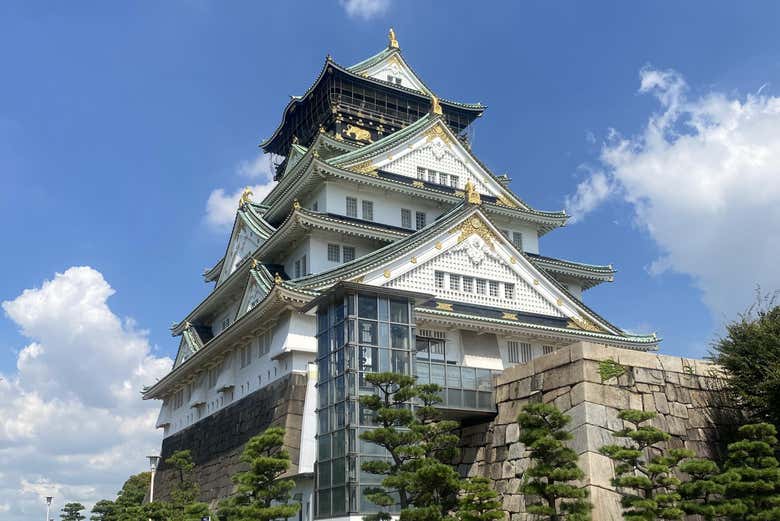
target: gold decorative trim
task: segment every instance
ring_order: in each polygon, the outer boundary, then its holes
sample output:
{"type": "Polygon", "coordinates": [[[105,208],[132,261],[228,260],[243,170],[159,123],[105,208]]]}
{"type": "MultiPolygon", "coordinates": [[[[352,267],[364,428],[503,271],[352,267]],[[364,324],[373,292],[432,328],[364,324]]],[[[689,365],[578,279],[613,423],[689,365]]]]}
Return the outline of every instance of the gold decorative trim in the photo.
{"type": "Polygon", "coordinates": [[[602,332],[601,328],[594,324],[589,320],[581,315],[577,316],[571,317],[567,323],[566,327],[570,329],[581,329],[586,331],[597,332],[602,332]]]}
{"type": "Polygon", "coordinates": [[[435,245],[436,249],[441,250],[443,247],[442,243],[437,241],[435,245]]]}
{"type": "Polygon", "coordinates": [[[283,281],[283,280],[280,274],[277,272],[276,274],[275,272],[274,281],[275,285],[281,285],[283,281]]]}
{"type": "Polygon", "coordinates": [[[436,115],[443,115],[443,111],[438,99],[435,95],[431,95],[431,101],[432,105],[431,108],[431,112],[436,115]]]}
{"type": "Polygon", "coordinates": [[[436,302],[436,309],[448,311],[453,311],[452,304],[450,303],[436,302]]]}
{"type": "Polygon", "coordinates": [[[388,34],[388,42],[389,40],[388,47],[391,48],[397,49],[399,48],[399,44],[397,39],[393,28],[390,28],[388,34]]]}
{"type": "Polygon", "coordinates": [[[251,258],[251,268],[253,269],[257,268],[258,264],[258,262],[255,258],[251,258]]]}
{"type": "Polygon", "coordinates": [[[418,257],[415,256],[411,257],[410,261],[412,264],[416,264],[417,262],[417,258],[418,257]]]}
{"type": "Polygon", "coordinates": [[[372,143],[371,135],[369,131],[358,126],[348,124],[344,132],[345,135],[354,139],[358,141],[365,141],[369,143],[372,143]]]}
{"type": "Polygon", "coordinates": [[[293,211],[294,210],[300,210],[301,206],[297,198],[295,198],[292,204],[293,211]]]}
{"type": "Polygon", "coordinates": [[[558,306],[562,306],[563,303],[561,298],[558,298],[556,301],[556,305],[558,306]]]}
{"type": "Polygon", "coordinates": [[[451,144],[452,141],[449,135],[441,125],[441,122],[436,124],[423,135],[426,137],[426,141],[429,143],[438,137],[446,144],[451,144]]]}
{"type": "Polygon", "coordinates": [[[510,263],[512,264],[516,264],[517,260],[516,257],[512,256],[511,258],[510,256],[510,263]]]}
{"type": "Polygon", "coordinates": [[[239,208],[244,206],[246,204],[250,203],[253,195],[253,192],[250,187],[246,187],[243,191],[240,197],[239,206],[239,208]]]}
{"type": "Polygon", "coordinates": [[[416,180],[412,182],[412,186],[419,188],[424,188],[424,184],[422,181],[416,180]]]}
{"type": "Polygon", "coordinates": [[[518,319],[517,314],[515,313],[503,312],[502,319],[508,320],[512,320],[517,321],[518,319]]]}
{"type": "Polygon", "coordinates": [[[535,285],[539,285],[540,283],[538,279],[534,279],[533,284],[535,285]]]}
{"type": "Polygon", "coordinates": [[[464,197],[469,204],[481,204],[481,197],[471,180],[468,180],[465,186],[465,193],[464,197]]]}
{"type": "Polygon", "coordinates": [[[373,161],[368,160],[350,167],[348,168],[351,170],[358,173],[367,174],[376,170],[372,162],[373,161]]]}
{"type": "Polygon", "coordinates": [[[496,197],[497,201],[496,202],[497,205],[503,206],[511,208],[516,208],[519,206],[518,205],[511,201],[503,195],[500,195],[496,197]]]}
{"type": "Polygon", "coordinates": [[[391,271],[389,269],[385,269],[383,273],[384,277],[389,279],[391,276],[391,271]]]}
{"type": "Polygon", "coordinates": [[[462,191],[458,191],[454,192],[454,195],[458,197],[463,198],[465,195],[466,194],[462,191]]]}
{"type": "Polygon", "coordinates": [[[364,277],[363,275],[352,279],[352,282],[359,283],[363,283],[365,279],[365,275],[364,277]]]}
{"type": "Polygon", "coordinates": [[[472,235],[477,235],[493,250],[495,250],[495,246],[494,242],[496,239],[487,225],[480,217],[473,215],[458,226],[450,230],[449,233],[454,233],[459,232],[460,234],[456,242],[460,244],[472,235]]]}

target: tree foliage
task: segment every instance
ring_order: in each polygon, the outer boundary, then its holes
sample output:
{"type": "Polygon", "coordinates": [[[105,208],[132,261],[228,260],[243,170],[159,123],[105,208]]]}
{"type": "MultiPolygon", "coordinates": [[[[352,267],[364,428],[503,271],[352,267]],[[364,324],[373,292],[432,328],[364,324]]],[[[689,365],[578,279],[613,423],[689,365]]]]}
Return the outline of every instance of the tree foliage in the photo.
{"type": "Polygon", "coordinates": [[[451,462],[458,451],[459,438],[454,432],[460,424],[442,419],[436,404],[440,403],[440,387],[432,384],[416,385],[412,376],[386,372],[365,375],[366,380],[376,387],[376,394],[360,397],[361,405],[372,412],[377,427],[361,434],[361,439],[378,445],[387,451],[390,460],[369,461],[362,464],[362,471],[384,476],[381,485],[367,491],[367,498],[382,508],[381,512],[363,517],[368,521],[382,521],[391,519],[390,509],[397,501],[400,506],[400,520],[405,521],[438,521],[448,516],[458,507],[458,493],[461,487],[461,479],[451,462]],[[413,399],[417,404],[411,406],[413,399]]]}
{"type": "Polygon", "coordinates": [[[756,304],[732,322],[726,326],[726,335],[714,343],[711,356],[728,374],[726,383],[742,410],[749,413],[755,420],[768,422],[780,427],[780,306],[774,306],[774,297],[763,297],[759,295],[756,304]]]}
{"type": "Polygon", "coordinates": [[[458,500],[458,506],[455,516],[459,521],[496,521],[503,518],[504,515],[501,509],[502,503],[499,499],[498,493],[492,488],[490,479],[483,477],[474,477],[463,481],[462,490],[458,500]]]}
{"type": "Polygon", "coordinates": [[[680,520],[685,513],[681,506],[682,497],[678,491],[681,481],[674,473],[683,460],[694,456],[692,451],[685,449],[669,449],[664,451],[655,446],[672,438],[669,434],[647,423],[657,415],[655,413],[633,410],[626,410],[619,413],[619,418],[632,425],[614,433],[614,436],[624,441],[624,444],[607,445],[601,448],[601,452],[615,461],[615,476],[611,483],[620,491],[625,521],[643,521],[659,519],[670,520],[680,520]],[[656,454],[649,456],[651,446],[656,454]]]}
{"type": "Polygon", "coordinates": [[[730,511],[729,504],[723,499],[726,488],[724,479],[717,464],[711,460],[703,458],[691,458],[681,462],[678,468],[687,477],[680,485],[678,489],[681,499],[680,506],[686,514],[699,516],[706,521],[710,521],[722,519],[724,515],[730,511]]]}
{"type": "Polygon", "coordinates": [[[60,519],[63,521],[81,521],[87,518],[81,512],[85,510],[85,506],[80,503],[74,502],[70,502],[65,504],[61,510],[60,519]]]}
{"type": "Polygon", "coordinates": [[[573,436],[564,428],[572,420],[551,404],[533,403],[525,406],[518,415],[518,422],[520,426],[520,439],[530,453],[532,465],[528,470],[520,490],[526,494],[539,499],[538,503],[530,503],[527,507],[528,512],[552,521],[585,521],[590,519],[591,504],[587,500],[587,491],[574,482],[584,477],[584,472],[578,467],[578,455],[574,450],[566,446],[565,442],[571,440],[573,436]]]}
{"type": "Polygon", "coordinates": [[[291,517],[297,513],[300,507],[299,503],[290,503],[290,491],[296,485],[292,479],[280,479],[290,466],[290,456],[284,448],[284,429],[273,427],[252,438],[245,447],[240,460],[248,465],[249,469],[234,475],[233,480],[238,485],[235,495],[221,503],[218,514],[220,520],[229,521],[267,521],[291,517]]]}
{"type": "Polygon", "coordinates": [[[90,519],[92,521],[117,521],[117,506],[114,501],[106,500],[100,500],[92,507],[90,519]]]}
{"type": "Polygon", "coordinates": [[[735,521],[761,521],[780,520],[780,470],[775,454],[777,447],[777,430],[773,425],[766,423],[743,425],[738,432],[740,440],[728,445],[728,456],[724,466],[723,480],[725,484],[725,496],[727,501],[729,519],[735,521]]]}

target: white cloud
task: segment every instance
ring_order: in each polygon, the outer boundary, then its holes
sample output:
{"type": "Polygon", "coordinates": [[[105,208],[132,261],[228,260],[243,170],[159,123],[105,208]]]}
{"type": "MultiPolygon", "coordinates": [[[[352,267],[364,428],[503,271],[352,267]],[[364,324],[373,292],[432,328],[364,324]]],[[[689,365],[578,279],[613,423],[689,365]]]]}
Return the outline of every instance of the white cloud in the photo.
{"type": "MultiPolygon", "coordinates": [[[[205,220],[214,229],[223,231],[233,224],[240,197],[245,187],[240,187],[228,193],[224,188],[218,188],[213,190],[207,199],[205,220]]],[[[275,184],[273,180],[274,173],[269,157],[261,154],[251,161],[244,160],[237,164],[235,171],[239,176],[257,180],[262,182],[247,187],[253,191],[252,200],[259,202],[272,190],[275,184]]]]}
{"type": "Polygon", "coordinates": [[[3,520],[18,521],[41,517],[45,507],[42,496],[55,495],[54,513],[66,501],[79,501],[89,506],[101,498],[113,498],[127,476],[145,469],[143,455],[159,451],[160,436],[153,427],[158,404],[140,400],[140,389],[166,374],[173,362],[168,358],[154,356],[145,332],[135,328],[131,320],[120,320],[106,303],[114,291],[99,272],[89,267],[73,267],[35,288],[26,290],[14,299],[1,303],[5,313],[31,342],[18,353],[16,372],[0,376],[0,466],[0,505],[7,508],[3,520]]]}
{"type": "Polygon", "coordinates": [[[367,20],[383,15],[388,9],[390,4],[390,0],[340,0],[340,3],[350,18],[358,18],[363,20],[367,20]]]}
{"type": "Polygon", "coordinates": [[[656,274],[668,270],[690,275],[702,291],[704,302],[718,319],[732,317],[752,302],[754,287],[759,283],[767,292],[780,288],[780,272],[776,268],[780,250],[780,97],[756,94],[743,97],[715,92],[689,99],[685,79],[676,71],[645,68],[640,73],[640,92],[655,95],[662,110],[650,116],[640,135],[628,138],[613,132],[601,151],[603,169],[590,175],[568,200],[569,206],[581,218],[609,196],[620,196],[633,206],[636,220],[654,239],[663,254],[650,265],[650,272],[656,274]],[[613,187],[606,191],[598,189],[605,186],[613,187]]]}

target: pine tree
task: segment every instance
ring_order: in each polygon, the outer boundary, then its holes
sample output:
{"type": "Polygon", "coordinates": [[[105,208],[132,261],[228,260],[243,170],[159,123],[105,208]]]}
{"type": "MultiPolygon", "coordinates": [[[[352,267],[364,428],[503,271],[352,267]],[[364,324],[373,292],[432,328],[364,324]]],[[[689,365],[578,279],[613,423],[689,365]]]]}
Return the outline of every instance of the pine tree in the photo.
{"type": "Polygon", "coordinates": [[[188,521],[192,519],[198,520],[209,513],[207,504],[197,501],[201,489],[194,481],[192,475],[195,465],[190,450],[178,450],[166,459],[165,463],[174,467],[178,479],[170,494],[171,500],[167,505],[151,506],[145,510],[153,509],[154,515],[160,515],[166,507],[169,511],[170,521],[188,521]]]}
{"type": "Polygon", "coordinates": [[[443,420],[436,404],[440,402],[440,387],[432,384],[416,386],[411,376],[394,373],[376,373],[365,375],[366,380],[374,385],[377,390],[377,394],[361,397],[361,404],[374,413],[374,419],[378,426],[361,434],[361,439],[374,443],[384,448],[390,457],[390,461],[370,461],[361,465],[364,471],[385,476],[380,487],[367,490],[367,498],[386,510],[363,517],[368,521],[382,521],[392,518],[388,510],[397,502],[391,493],[397,495],[401,510],[400,517],[402,521],[436,521],[450,515],[458,505],[457,495],[461,485],[460,477],[451,462],[457,451],[459,439],[453,432],[458,426],[457,422],[443,420]],[[410,405],[413,399],[417,402],[414,408],[410,405]]]}
{"type": "Polygon", "coordinates": [[[691,515],[698,515],[706,521],[712,521],[721,518],[729,509],[724,501],[725,485],[717,464],[712,460],[701,458],[693,458],[682,461],[678,469],[689,477],[679,485],[679,492],[682,499],[680,506],[685,513],[691,515]]]}
{"type": "Polygon", "coordinates": [[[766,423],[743,425],[738,432],[740,440],[729,444],[727,460],[724,465],[725,493],[729,510],[729,519],[735,521],[767,521],[780,519],[780,469],[775,454],[777,447],[777,430],[773,425],[766,423]]]}
{"type": "Polygon", "coordinates": [[[284,440],[284,429],[273,427],[254,437],[247,442],[240,460],[248,465],[249,469],[234,475],[233,480],[237,485],[237,490],[234,496],[221,503],[218,514],[220,520],[229,521],[267,521],[292,517],[298,512],[301,504],[289,502],[291,489],[296,485],[292,479],[281,479],[282,475],[290,468],[290,458],[288,452],[283,448],[284,440]]]}
{"type": "Polygon", "coordinates": [[[458,507],[455,515],[458,521],[496,521],[504,517],[503,511],[501,510],[502,504],[496,491],[492,488],[490,479],[483,477],[474,477],[464,481],[462,485],[462,491],[458,501],[458,507]]]}
{"type": "Polygon", "coordinates": [[[574,450],[566,446],[565,442],[571,440],[573,436],[564,429],[570,421],[570,417],[562,413],[551,404],[534,403],[525,406],[517,417],[520,428],[520,440],[530,452],[532,466],[527,470],[525,480],[521,487],[521,492],[541,499],[539,503],[528,505],[527,511],[549,521],[582,521],[589,520],[592,506],[587,500],[587,491],[572,482],[584,478],[584,473],[578,466],[578,455],[574,450]]]}
{"type": "Polygon", "coordinates": [[[664,451],[654,445],[671,439],[669,434],[651,425],[642,425],[656,416],[656,413],[631,410],[626,410],[619,413],[618,417],[634,426],[615,432],[614,436],[626,441],[625,445],[608,445],[601,448],[601,452],[611,458],[615,463],[615,478],[611,481],[620,493],[626,521],[644,521],[657,519],[678,520],[685,514],[680,505],[682,498],[677,490],[682,482],[673,474],[682,460],[694,456],[692,451],[685,449],[671,449],[664,451]],[[660,454],[647,458],[651,447],[660,454]]]}
{"type": "Polygon", "coordinates": [[[117,507],[114,501],[107,500],[100,500],[92,507],[90,521],[117,521],[117,507]]]}
{"type": "Polygon", "coordinates": [[[60,517],[61,521],[81,521],[87,518],[81,512],[85,510],[84,505],[76,502],[71,502],[64,505],[61,511],[60,517]]]}

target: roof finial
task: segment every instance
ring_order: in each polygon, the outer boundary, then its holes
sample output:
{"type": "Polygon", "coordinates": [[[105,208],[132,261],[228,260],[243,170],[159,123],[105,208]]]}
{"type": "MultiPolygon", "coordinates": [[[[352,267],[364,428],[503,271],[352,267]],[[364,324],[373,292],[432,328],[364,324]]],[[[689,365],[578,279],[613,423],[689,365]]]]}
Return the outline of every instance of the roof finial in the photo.
{"type": "Polygon", "coordinates": [[[388,36],[389,43],[388,48],[398,49],[399,45],[393,28],[392,27],[389,29],[388,36]]]}
{"type": "Polygon", "coordinates": [[[441,106],[438,99],[435,95],[431,94],[432,105],[431,108],[431,112],[436,115],[443,115],[442,107],[441,106]]]}
{"type": "Polygon", "coordinates": [[[474,185],[471,180],[468,180],[465,186],[464,195],[466,201],[470,204],[481,204],[481,198],[480,194],[476,190],[474,185]]]}
{"type": "Polygon", "coordinates": [[[293,210],[298,210],[302,207],[301,206],[297,198],[295,198],[292,205],[293,210]]]}
{"type": "Polygon", "coordinates": [[[251,268],[253,269],[257,268],[258,264],[258,262],[255,258],[251,258],[251,268]]]}
{"type": "Polygon", "coordinates": [[[276,272],[274,277],[274,281],[275,285],[281,285],[283,281],[282,277],[281,276],[278,272],[276,272]]]}
{"type": "Polygon", "coordinates": [[[250,187],[246,187],[243,191],[241,195],[239,204],[239,208],[243,207],[246,204],[250,202],[253,194],[253,192],[250,187]]]}

